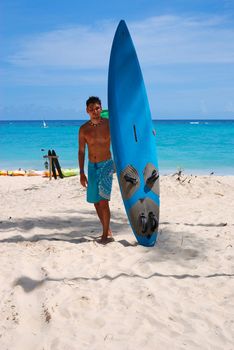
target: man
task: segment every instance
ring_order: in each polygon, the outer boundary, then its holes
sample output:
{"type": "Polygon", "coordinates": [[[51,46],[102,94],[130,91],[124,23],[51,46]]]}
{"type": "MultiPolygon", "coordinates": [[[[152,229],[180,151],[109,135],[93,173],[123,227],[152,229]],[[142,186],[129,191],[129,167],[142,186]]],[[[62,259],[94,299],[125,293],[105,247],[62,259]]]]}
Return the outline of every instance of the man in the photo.
{"type": "Polygon", "coordinates": [[[92,96],[86,102],[86,110],[89,115],[90,120],[80,127],[79,134],[79,156],[80,178],[80,182],[83,187],[87,187],[87,201],[94,204],[98,216],[103,227],[103,231],[101,239],[101,243],[107,243],[112,234],[109,226],[110,224],[110,214],[109,203],[112,185],[113,173],[113,162],[111,158],[110,145],[110,139],[109,120],[101,117],[102,106],[101,105],[101,101],[98,97],[92,96]],[[88,156],[89,160],[88,167],[88,180],[84,171],[85,151],[86,143],[88,147],[88,156]]]}

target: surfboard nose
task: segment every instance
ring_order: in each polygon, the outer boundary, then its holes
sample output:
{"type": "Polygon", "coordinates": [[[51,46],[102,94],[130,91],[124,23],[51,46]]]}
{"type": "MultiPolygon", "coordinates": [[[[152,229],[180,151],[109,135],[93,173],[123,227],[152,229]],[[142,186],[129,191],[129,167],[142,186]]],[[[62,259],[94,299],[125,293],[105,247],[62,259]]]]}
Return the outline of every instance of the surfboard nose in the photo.
{"type": "Polygon", "coordinates": [[[118,25],[117,29],[117,31],[119,27],[123,27],[121,28],[125,27],[123,26],[127,27],[125,20],[122,19],[122,21],[121,19],[118,25]]]}
{"type": "Polygon", "coordinates": [[[115,33],[115,37],[114,35],[115,38],[120,35],[125,34],[127,33],[130,37],[130,34],[126,23],[125,20],[121,20],[118,25],[115,33]]]}

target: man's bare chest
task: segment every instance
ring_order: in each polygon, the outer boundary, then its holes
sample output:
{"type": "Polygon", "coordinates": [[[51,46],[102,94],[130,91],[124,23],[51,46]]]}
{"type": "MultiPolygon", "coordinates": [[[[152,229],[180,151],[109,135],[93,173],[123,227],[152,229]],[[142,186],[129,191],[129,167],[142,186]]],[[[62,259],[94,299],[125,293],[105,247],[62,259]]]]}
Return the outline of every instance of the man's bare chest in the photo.
{"type": "Polygon", "coordinates": [[[103,145],[110,142],[110,137],[109,130],[106,128],[102,128],[94,127],[94,128],[88,131],[86,135],[86,141],[88,145],[96,145],[97,147],[103,145]]]}

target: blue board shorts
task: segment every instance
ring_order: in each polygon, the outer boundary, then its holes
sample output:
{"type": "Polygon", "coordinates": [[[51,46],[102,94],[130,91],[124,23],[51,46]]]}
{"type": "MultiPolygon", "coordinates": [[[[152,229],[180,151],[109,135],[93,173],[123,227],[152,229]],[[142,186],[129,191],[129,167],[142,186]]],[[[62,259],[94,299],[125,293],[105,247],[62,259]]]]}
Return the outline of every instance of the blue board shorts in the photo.
{"type": "Polygon", "coordinates": [[[97,203],[102,200],[110,200],[112,185],[114,168],[114,164],[112,159],[108,159],[108,160],[96,163],[90,162],[89,160],[88,167],[88,177],[87,198],[87,202],[92,203],[97,203]]]}

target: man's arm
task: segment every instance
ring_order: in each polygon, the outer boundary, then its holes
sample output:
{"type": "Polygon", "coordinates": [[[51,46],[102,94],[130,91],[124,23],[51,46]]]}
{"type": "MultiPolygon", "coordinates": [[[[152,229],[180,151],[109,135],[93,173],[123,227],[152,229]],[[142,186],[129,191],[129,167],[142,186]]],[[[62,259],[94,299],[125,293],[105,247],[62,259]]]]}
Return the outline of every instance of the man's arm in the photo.
{"type": "Polygon", "coordinates": [[[84,172],[85,151],[86,142],[84,134],[83,127],[81,127],[79,131],[79,149],[78,156],[80,172],[80,180],[81,184],[83,187],[87,187],[87,180],[86,176],[84,172]]]}

